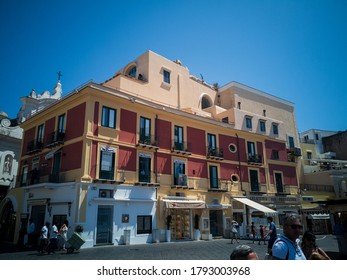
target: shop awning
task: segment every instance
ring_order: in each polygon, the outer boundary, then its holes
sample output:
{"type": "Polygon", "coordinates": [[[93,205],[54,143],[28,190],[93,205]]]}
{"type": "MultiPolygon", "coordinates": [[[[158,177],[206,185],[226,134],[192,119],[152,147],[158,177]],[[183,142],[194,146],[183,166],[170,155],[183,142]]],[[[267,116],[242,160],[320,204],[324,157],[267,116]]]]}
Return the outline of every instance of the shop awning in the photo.
{"type": "Polygon", "coordinates": [[[243,197],[233,197],[233,199],[251,207],[265,213],[276,213],[278,212],[274,210],[267,207],[263,205],[253,201],[247,198],[243,197]]]}
{"type": "Polygon", "coordinates": [[[206,205],[204,201],[190,200],[175,200],[163,199],[163,202],[165,202],[167,208],[181,208],[179,209],[185,208],[187,209],[206,208],[206,205]]]}
{"type": "Polygon", "coordinates": [[[328,214],[310,214],[308,217],[309,219],[320,220],[330,219],[330,215],[328,214]]]}

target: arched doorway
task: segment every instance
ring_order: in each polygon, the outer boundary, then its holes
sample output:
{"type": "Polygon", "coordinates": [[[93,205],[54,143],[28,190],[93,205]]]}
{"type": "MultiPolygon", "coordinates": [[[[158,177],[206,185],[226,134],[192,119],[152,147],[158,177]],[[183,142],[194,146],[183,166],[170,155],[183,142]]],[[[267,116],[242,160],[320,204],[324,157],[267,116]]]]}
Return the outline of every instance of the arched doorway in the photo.
{"type": "Polygon", "coordinates": [[[3,201],[3,205],[2,209],[0,213],[0,241],[3,242],[12,242],[14,241],[14,237],[16,221],[16,212],[14,211],[14,207],[12,201],[9,199],[5,199],[5,201],[3,201]]]}

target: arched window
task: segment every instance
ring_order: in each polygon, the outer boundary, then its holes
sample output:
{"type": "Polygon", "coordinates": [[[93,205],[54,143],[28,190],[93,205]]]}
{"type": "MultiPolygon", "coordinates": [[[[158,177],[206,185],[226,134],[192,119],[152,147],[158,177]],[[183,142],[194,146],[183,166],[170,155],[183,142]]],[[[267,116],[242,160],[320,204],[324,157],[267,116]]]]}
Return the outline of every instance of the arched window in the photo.
{"type": "Polygon", "coordinates": [[[202,101],[201,103],[202,109],[205,109],[211,106],[210,100],[206,97],[204,97],[206,96],[202,97],[202,101]]]}
{"type": "Polygon", "coordinates": [[[136,69],[137,71],[136,66],[134,66],[130,68],[128,72],[128,75],[132,77],[136,78],[136,69]]]}

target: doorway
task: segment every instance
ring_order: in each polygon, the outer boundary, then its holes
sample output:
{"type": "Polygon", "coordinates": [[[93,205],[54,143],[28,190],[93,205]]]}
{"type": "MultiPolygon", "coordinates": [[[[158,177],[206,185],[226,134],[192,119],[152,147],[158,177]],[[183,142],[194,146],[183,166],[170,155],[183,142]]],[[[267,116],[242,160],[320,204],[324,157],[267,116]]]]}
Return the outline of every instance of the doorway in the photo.
{"type": "Polygon", "coordinates": [[[224,235],[223,232],[223,211],[221,210],[211,210],[209,211],[210,227],[210,233],[211,233],[213,237],[221,237],[224,235]]]}
{"type": "Polygon", "coordinates": [[[96,244],[97,245],[103,245],[112,244],[113,228],[113,206],[101,205],[99,207],[98,205],[97,222],[96,244]]]}

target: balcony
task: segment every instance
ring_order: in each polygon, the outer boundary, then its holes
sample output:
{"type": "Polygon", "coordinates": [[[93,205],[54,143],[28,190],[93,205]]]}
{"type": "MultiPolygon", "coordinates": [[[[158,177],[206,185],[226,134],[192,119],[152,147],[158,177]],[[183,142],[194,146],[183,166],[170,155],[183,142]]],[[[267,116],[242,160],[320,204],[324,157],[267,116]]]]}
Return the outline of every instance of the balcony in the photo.
{"type": "Polygon", "coordinates": [[[209,192],[228,192],[229,190],[230,181],[226,180],[223,180],[215,178],[210,178],[210,183],[208,189],[209,192]]]}
{"type": "Polygon", "coordinates": [[[186,155],[190,155],[193,154],[189,151],[191,151],[190,144],[189,144],[186,142],[178,142],[172,141],[172,145],[171,152],[172,152],[179,154],[186,155]]]}
{"type": "Polygon", "coordinates": [[[301,151],[301,149],[296,147],[291,147],[293,148],[288,148],[287,150],[288,156],[289,154],[294,156],[296,157],[298,157],[302,156],[301,151]]]}
{"type": "Polygon", "coordinates": [[[153,172],[144,172],[143,170],[141,171],[138,170],[137,172],[138,176],[138,180],[133,184],[136,186],[152,186],[157,187],[160,185],[158,175],[153,172]]]}
{"type": "Polygon", "coordinates": [[[224,153],[222,148],[212,147],[207,147],[206,157],[210,159],[219,160],[224,160],[224,153]]]}
{"type": "Polygon", "coordinates": [[[257,183],[259,184],[252,184],[251,187],[250,194],[253,195],[262,195],[267,193],[267,185],[265,184],[261,184],[257,183]]]}
{"type": "Polygon", "coordinates": [[[42,151],[44,145],[42,140],[35,139],[29,142],[28,142],[27,146],[27,150],[26,154],[29,155],[37,153],[42,151]]]}
{"type": "Polygon", "coordinates": [[[158,141],[157,137],[156,137],[152,135],[144,135],[140,133],[139,134],[139,139],[137,144],[135,145],[138,146],[139,146],[143,148],[154,149],[159,149],[158,145],[158,141]]]}
{"type": "Polygon", "coordinates": [[[95,178],[93,181],[94,183],[109,184],[118,184],[116,185],[123,184],[125,181],[125,177],[124,170],[116,171],[112,170],[110,171],[100,171],[99,174],[99,178],[95,178]]]}
{"type": "Polygon", "coordinates": [[[188,176],[185,174],[180,174],[182,173],[178,174],[177,175],[175,179],[174,177],[174,181],[172,186],[170,187],[174,188],[178,188],[177,189],[181,188],[186,189],[191,189],[195,188],[193,186],[189,184],[188,176]]]}
{"type": "Polygon", "coordinates": [[[64,144],[65,132],[63,131],[56,131],[51,133],[50,133],[47,138],[47,143],[46,147],[49,148],[51,148],[60,145],[64,144]]]}
{"type": "Polygon", "coordinates": [[[254,165],[262,165],[262,155],[256,154],[248,154],[248,163],[254,165]]]}

